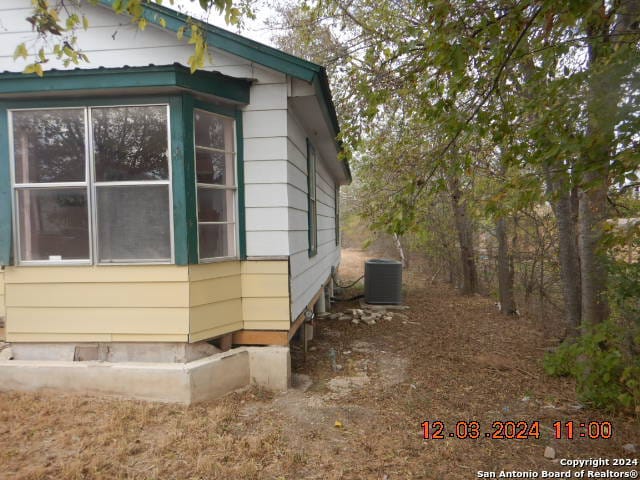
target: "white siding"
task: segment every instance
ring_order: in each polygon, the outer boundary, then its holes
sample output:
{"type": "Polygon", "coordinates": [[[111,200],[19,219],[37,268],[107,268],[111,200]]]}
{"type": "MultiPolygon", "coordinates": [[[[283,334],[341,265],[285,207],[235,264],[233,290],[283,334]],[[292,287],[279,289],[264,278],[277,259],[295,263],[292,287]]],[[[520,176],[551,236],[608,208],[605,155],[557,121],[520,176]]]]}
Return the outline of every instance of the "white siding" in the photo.
{"type": "Polygon", "coordinates": [[[243,114],[243,129],[245,152],[244,158],[245,176],[245,216],[247,235],[247,257],[284,256],[289,255],[288,226],[287,163],[286,137],[287,133],[287,83],[280,84],[253,85],[251,89],[251,100],[243,114]]]}
{"type": "Polygon", "coordinates": [[[295,320],[320,289],[331,273],[331,267],[338,265],[340,258],[340,250],[335,241],[335,182],[330,175],[325,165],[326,159],[321,158],[318,151],[317,170],[318,251],[316,255],[310,258],[308,253],[307,180],[306,141],[308,137],[313,144],[313,137],[306,132],[293,112],[289,110],[287,120],[287,142],[288,162],[287,171],[289,210],[289,235],[291,298],[291,308],[292,320],[295,320]]]}
{"type": "MultiPolygon", "coordinates": [[[[161,65],[171,64],[177,62],[188,66],[188,59],[193,53],[193,46],[187,44],[187,39],[178,40],[175,33],[150,25],[143,31],[139,31],[126,16],[116,15],[107,8],[89,5],[86,1],[81,10],[89,18],[90,27],[87,31],[79,30],[77,35],[80,48],[89,56],[90,64],[65,66],[51,54],[45,69],[61,69],[134,66],[161,65]]],[[[1,0],[0,5],[0,71],[20,71],[33,60],[13,60],[13,54],[16,46],[22,42],[26,43],[31,52],[36,52],[42,45],[47,53],[51,53],[51,45],[42,44],[25,19],[31,15],[31,0],[1,0]]],[[[211,54],[204,68],[206,70],[215,70],[227,75],[258,79],[259,84],[280,84],[286,82],[285,75],[262,67],[240,58],[211,48],[211,54]]]]}

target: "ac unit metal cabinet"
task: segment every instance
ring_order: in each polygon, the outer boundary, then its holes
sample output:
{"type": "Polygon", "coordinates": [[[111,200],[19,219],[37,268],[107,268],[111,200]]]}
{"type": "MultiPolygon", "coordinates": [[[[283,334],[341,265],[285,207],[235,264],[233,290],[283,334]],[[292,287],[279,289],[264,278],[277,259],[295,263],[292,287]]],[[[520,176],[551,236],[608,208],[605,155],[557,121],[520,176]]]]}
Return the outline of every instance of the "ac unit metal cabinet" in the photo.
{"type": "Polygon", "coordinates": [[[395,260],[381,259],[370,259],[365,262],[365,302],[371,304],[395,304],[397,305],[402,303],[402,266],[401,262],[395,260]]]}

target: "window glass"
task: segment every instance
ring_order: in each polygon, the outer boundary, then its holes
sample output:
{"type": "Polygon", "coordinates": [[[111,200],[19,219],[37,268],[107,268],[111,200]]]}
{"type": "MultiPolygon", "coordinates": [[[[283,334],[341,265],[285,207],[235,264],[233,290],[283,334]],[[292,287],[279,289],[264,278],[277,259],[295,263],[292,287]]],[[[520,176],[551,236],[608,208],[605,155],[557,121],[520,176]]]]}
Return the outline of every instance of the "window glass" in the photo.
{"type": "Polygon", "coordinates": [[[196,147],[196,164],[197,182],[202,183],[224,185],[234,177],[232,171],[227,174],[228,165],[232,165],[232,161],[226,159],[233,156],[222,152],[205,150],[196,147]]]}
{"type": "Polygon", "coordinates": [[[225,189],[213,189],[198,187],[198,217],[200,222],[222,222],[233,221],[233,191],[225,189]]]}
{"type": "Polygon", "coordinates": [[[227,257],[236,255],[235,250],[235,230],[233,224],[199,224],[199,240],[200,258],[206,258],[227,257]]]}
{"type": "Polygon", "coordinates": [[[133,186],[97,186],[98,261],[102,263],[119,263],[134,260],[169,260],[171,256],[169,209],[169,185],[137,185],[133,186]]]}
{"type": "Polygon", "coordinates": [[[94,146],[95,176],[97,182],[122,181],[165,180],[169,178],[168,160],[167,107],[162,105],[154,106],[105,107],[91,108],[92,128],[92,135],[94,146]]]}
{"type": "Polygon", "coordinates": [[[85,182],[85,124],[84,109],[58,109],[56,110],[29,110],[13,112],[12,118],[13,126],[13,146],[15,162],[15,183],[85,182]]]}
{"type": "Polygon", "coordinates": [[[233,131],[233,119],[224,117],[199,110],[195,112],[195,143],[197,146],[230,151],[233,147],[233,131]]]}
{"type": "Polygon", "coordinates": [[[19,248],[22,260],[33,261],[43,261],[86,260],[90,258],[90,249],[87,203],[87,193],[85,188],[38,188],[18,190],[17,201],[18,223],[20,243],[19,248]]]}
{"type": "Polygon", "coordinates": [[[194,135],[196,158],[196,176],[197,188],[199,255],[200,259],[211,259],[236,255],[235,220],[236,189],[235,184],[234,121],[230,118],[198,110],[194,114],[194,135]]]}
{"type": "Polygon", "coordinates": [[[147,105],[143,106],[17,110],[11,112],[13,153],[15,177],[14,193],[19,260],[49,262],[81,261],[98,263],[131,262],[168,262],[172,258],[168,126],[167,105],[147,105]],[[87,165],[92,165],[95,172],[95,183],[87,173],[87,165]],[[91,138],[93,147],[87,148],[86,138],[91,138]],[[109,183],[124,181],[125,185],[109,183]]]}
{"type": "Polygon", "coordinates": [[[311,143],[307,140],[307,166],[308,200],[308,229],[309,255],[312,256],[317,253],[317,215],[316,182],[317,160],[315,149],[311,143]]]}

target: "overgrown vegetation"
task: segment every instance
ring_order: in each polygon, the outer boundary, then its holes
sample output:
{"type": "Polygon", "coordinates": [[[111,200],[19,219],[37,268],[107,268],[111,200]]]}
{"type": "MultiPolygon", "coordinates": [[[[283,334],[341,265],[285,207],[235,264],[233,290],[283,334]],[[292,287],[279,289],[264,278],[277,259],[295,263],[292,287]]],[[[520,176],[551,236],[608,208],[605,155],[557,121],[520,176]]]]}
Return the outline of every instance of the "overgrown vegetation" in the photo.
{"type": "Polygon", "coordinates": [[[566,341],[554,352],[545,356],[545,369],[549,374],[557,376],[570,376],[576,379],[578,394],[582,400],[597,407],[610,410],[623,409],[640,414],[640,264],[616,263],[610,269],[611,278],[610,293],[612,312],[607,320],[599,324],[585,326],[581,335],[566,341]]]}
{"type": "Polygon", "coordinates": [[[409,246],[427,256],[432,274],[457,285],[463,293],[494,295],[503,314],[517,316],[520,311],[529,310],[546,322],[550,337],[568,338],[557,354],[547,360],[548,370],[575,376],[583,399],[606,409],[636,409],[638,372],[637,317],[638,278],[630,273],[638,265],[640,126],[640,0],[601,1],[481,1],[377,2],[370,0],[307,0],[303,6],[281,6],[283,34],[277,40],[280,46],[328,66],[343,126],[342,139],[359,183],[354,186],[352,207],[376,230],[396,238],[398,246],[409,246]]]}

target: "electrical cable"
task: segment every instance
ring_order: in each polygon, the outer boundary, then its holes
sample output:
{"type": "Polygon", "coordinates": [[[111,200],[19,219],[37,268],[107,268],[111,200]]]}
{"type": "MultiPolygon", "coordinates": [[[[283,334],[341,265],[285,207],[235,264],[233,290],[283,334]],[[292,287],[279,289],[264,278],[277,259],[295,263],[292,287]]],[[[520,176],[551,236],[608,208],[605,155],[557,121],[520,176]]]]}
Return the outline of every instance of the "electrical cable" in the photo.
{"type": "Polygon", "coordinates": [[[340,285],[335,277],[335,273],[332,277],[336,286],[343,289],[347,289],[352,287],[358,283],[358,282],[364,278],[364,274],[352,283],[348,285],[344,286],[345,285],[340,285]]]}
{"type": "Polygon", "coordinates": [[[347,302],[356,300],[364,297],[363,293],[358,295],[348,298],[342,298],[332,297],[330,298],[331,302],[337,303],[338,302],[347,302]]]}

